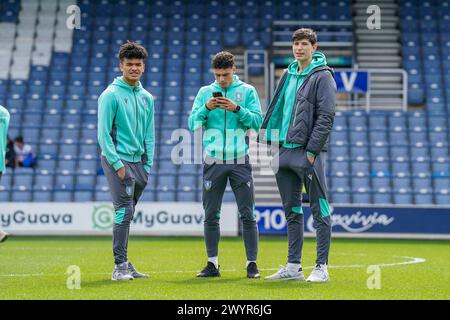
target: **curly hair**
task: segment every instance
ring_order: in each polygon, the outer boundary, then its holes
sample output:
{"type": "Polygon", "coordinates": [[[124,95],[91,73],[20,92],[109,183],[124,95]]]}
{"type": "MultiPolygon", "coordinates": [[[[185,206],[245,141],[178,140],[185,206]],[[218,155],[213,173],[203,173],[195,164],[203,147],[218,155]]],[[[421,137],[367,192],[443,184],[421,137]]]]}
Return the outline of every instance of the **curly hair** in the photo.
{"type": "Polygon", "coordinates": [[[218,53],[213,57],[211,65],[213,69],[226,69],[231,68],[235,66],[234,57],[230,52],[223,51],[218,53]]]}
{"type": "Polygon", "coordinates": [[[148,53],[146,49],[138,43],[130,41],[127,41],[127,43],[125,43],[120,47],[119,54],[119,58],[122,62],[124,58],[131,59],[141,59],[146,60],[148,56],[148,53]]]}

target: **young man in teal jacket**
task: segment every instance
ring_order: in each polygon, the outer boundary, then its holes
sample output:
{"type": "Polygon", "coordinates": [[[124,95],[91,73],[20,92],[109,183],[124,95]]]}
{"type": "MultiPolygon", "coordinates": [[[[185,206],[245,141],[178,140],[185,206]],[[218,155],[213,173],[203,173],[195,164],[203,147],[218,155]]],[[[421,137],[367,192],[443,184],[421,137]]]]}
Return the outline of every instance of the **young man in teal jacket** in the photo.
{"type": "Polygon", "coordinates": [[[336,87],[332,69],[328,67],[324,54],[317,51],[317,36],[313,30],[304,28],[296,31],[292,37],[292,47],[295,61],[290,64],[280,80],[271,102],[268,107],[262,126],[263,141],[277,144],[281,146],[278,155],[278,166],[274,166],[278,187],[281,197],[286,217],[288,233],[288,258],[287,265],[271,276],[265,278],[269,280],[305,280],[301,264],[301,257],[303,242],[303,215],[301,190],[304,184],[308,192],[311,211],[317,230],[317,253],[316,266],[306,281],[313,282],[325,282],[329,280],[328,267],[328,260],[331,237],[331,221],[324,167],[324,155],[333,123],[335,112],[335,99],[336,87]]]}
{"type": "Polygon", "coordinates": [[[260,278],[256,263],[258,248],[258,231],[254,214],[254,191],[252,171],[248,155],[248,145],[246,138],[246,132],[250,129],[258,131],[262,121],[262,113],[258,95],[254,87],[243,82],[235,75],[236,69],[234,62],[234,56],[228,52],[220,52],[212,59],[212,67],[216,81],[210,85],[201,88],[195,99],[189,121],[189,128],[193,131],[198,129],[205,128],[203,143],[206,153],[203,169],[203,205],[205,213],[204,231],[208,260],[207,266],[196,276],[201,277],[220,277],[218,261],[218,247],[220,236],[220,228],[219,224],[222,200],[228,179],[229,180],[236,199],[240,218],[243,225],[243,235],[247,259],[247,278],[260,278]]]}
{"type": "Polygon", "coordinates": [[[115,218],[113,230],[113,249],[115,264],[111,280],[131,280],[135,278],[147,278],[147,275],[137,272],[133,265],[128,261],[127,252],[130,224],[133,218],[135,207],[147,183],[149,174],[152,168],[154,151],[154,101],[152,95],[144,89],[139,81],[145,69],[145,61],[148,55],[145,48],[136,43],[129,42],[121,46],[119,53],[120,69],[123,73],[122,77],[117,77],[114,81],[101,95],[98,100],[98,139],[102,152],[101,163],[111,191],[115,213],[115,218]]]}
{"type": "MultiPolygon", "coordinates": [[[[7,137],[7,133],[10,119],[10,115],[7,109],[0,105],[0,180],[2,175],[5,170],[5,159],[6,155],[7,137]]],[[[7,238],[10,235],[4,231],[0,229],[0,242],[4,242],[7,238]]]]}

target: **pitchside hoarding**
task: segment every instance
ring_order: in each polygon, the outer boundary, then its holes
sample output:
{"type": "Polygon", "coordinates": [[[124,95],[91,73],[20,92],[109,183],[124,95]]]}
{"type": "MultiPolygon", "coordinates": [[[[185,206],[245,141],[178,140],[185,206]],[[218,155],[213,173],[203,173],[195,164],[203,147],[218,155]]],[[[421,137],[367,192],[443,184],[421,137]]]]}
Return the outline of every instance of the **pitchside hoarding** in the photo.
{"type": "MultiPolygon", "coordinates": [[[[406,207],[384,206],[386,207],[332,206],[332,228],[334,237],[428,238],[443,239],[450,239],[450,207],[441,207],[431,208],[414,206],[406,207]]],[[[111,235],[112,227],[115,213],[111,204],[90,202],[84,203],[0,203],[0,228],[17,235],[111,235]]],[[[170,235],[203,236],[203,225],[204,215],[201,203],[157,203],[143,202],[137,206],[131,229],[131,234],[138,235],[170,235]]],[[[269,235],[286,234],[287,228],[283,208],[279,206],[256,206],[255,213],[260,233],[269,235]]],[[[236,206],[232,203],[228,204],[224,203],[222,207],[221,218],[221,234],[225,236],[238,236],[238,215],[236,206]]],[[[315,226],[309,207],[304,206],[304,227],[306,236],[315,236],[315,226]]]]}
{"type": "MultiPolygon", "coordinates": [[[[332,209],[331,219],[333,236],[356,237],[410,238],[431,238],[450,239],[450,207],[438,207],[434,208],[426,207],[372,207],[350,206],[334,206],[332,209]]],[[[283,208],[275,206],[259,206],[255,208],[260,234],[286,234],[287,230],[286,220],[284,214],[283,208]]],[[[316,228],[309,207],[304,207],[304,229],[306,235],[311,236],[315,234],[316,228]]]]}
{"type": "MultiPolygon", "coordinates": [[[[83,203],[0,203],[0,228],[13,234],[20,235],[96,235],[111,235],[115,212],[111,204],[87,202],[83,203]]],[[[160,202],[154,203],[144,202],[137,205],[130,233],[136,235],[191,235],[202,236],[204,215],[202,203],[168,203],[160,202]]],[[[223,204],[221,214],[221,234],[225,236],[238,236],[238,220],[237,209],[234,204],[223,204]]]]}

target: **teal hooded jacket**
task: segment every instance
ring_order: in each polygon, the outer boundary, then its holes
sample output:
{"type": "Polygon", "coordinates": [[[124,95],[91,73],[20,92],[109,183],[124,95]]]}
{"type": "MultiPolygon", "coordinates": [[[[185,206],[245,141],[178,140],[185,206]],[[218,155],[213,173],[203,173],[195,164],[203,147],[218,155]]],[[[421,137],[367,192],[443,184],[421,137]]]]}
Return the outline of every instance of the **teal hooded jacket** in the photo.
{"type": "Polygon", "coordinates": [[[154,146],[155,141],[154,136],[154,100],[151,94],[142,87],[141,83],[134,87],[127,84],[122,77],[117,77],[100,96],[98,100],[98,139],[102,152],[108,162],[116,171],[124,166],[121,160],[129,162],[142,162],[147,173],[150,173],[153,164],[154,146]]]}
{"type": "Polygon", "coordinates": [[[193,107],[189,119],[189,127],[192,132],[200,128],[205,128],[205,133],[203,137],[203,146],[207,154],[214,158],[222,160],[231,160],[239,158],[248,154],[248,146],[246,142],[246,134],[247,130],[252,129],[258,132],[262,123],[262,114],[261,107],[258,95],[254,87],[241,81],[238,76],[234,75],[232,83],[226,88],[222,88],[217,81],[200,89],[194,101],[193,107]],[[213,92],[217,92],[220,91],[224,97],[228,98],[241,107],[240,110],[235,113],[218,108],[211,111],[206,108],[207,101],[213,96],[213,92]]]}
{"type": "Polygon", "coordinates": [[[4,172],[5,170],[5,158],[6,154],[7,138],[7,133],[10,120],[10,115],[7,109],[0,105],[0,173],[4,172]]]}

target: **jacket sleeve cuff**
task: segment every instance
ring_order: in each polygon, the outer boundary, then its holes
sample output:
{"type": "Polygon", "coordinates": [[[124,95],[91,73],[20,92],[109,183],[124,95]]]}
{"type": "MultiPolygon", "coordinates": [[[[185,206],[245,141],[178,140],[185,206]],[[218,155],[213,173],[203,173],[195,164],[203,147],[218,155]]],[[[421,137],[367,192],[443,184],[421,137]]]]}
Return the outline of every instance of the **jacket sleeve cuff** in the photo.
{"type": "Polygon", "coordinates": [[[240,110],[236,113],[239,117],[241,117],[247,114],[249,111],[244,108],[240,106],[240,110]]]}
{"type": "Polygon", "coordinates": [[[147,173],[150,174],[151,170],[151,166],[147,164],[144,164],[144,168],[147,173]]]}
{"type": "Polygon", "coordinates": [[[116,161],[113,165],[112,165],[115,171],[119,170],[120,168],[124,167],[124,165],[121,160],[116,161]]]}
{"type": "Polygon", "coordinates": [[[200,114],[206,117],[209,113],[211,110],[209,110],[206,106],[206,104],[204,104],[200,112],[200,114]]]}
{"type": "Polygon", "coordinates": [[[311,156],[316,157],[316,154],[312,153],[314,152],[307,151],[307,154],[311,156]]]}

